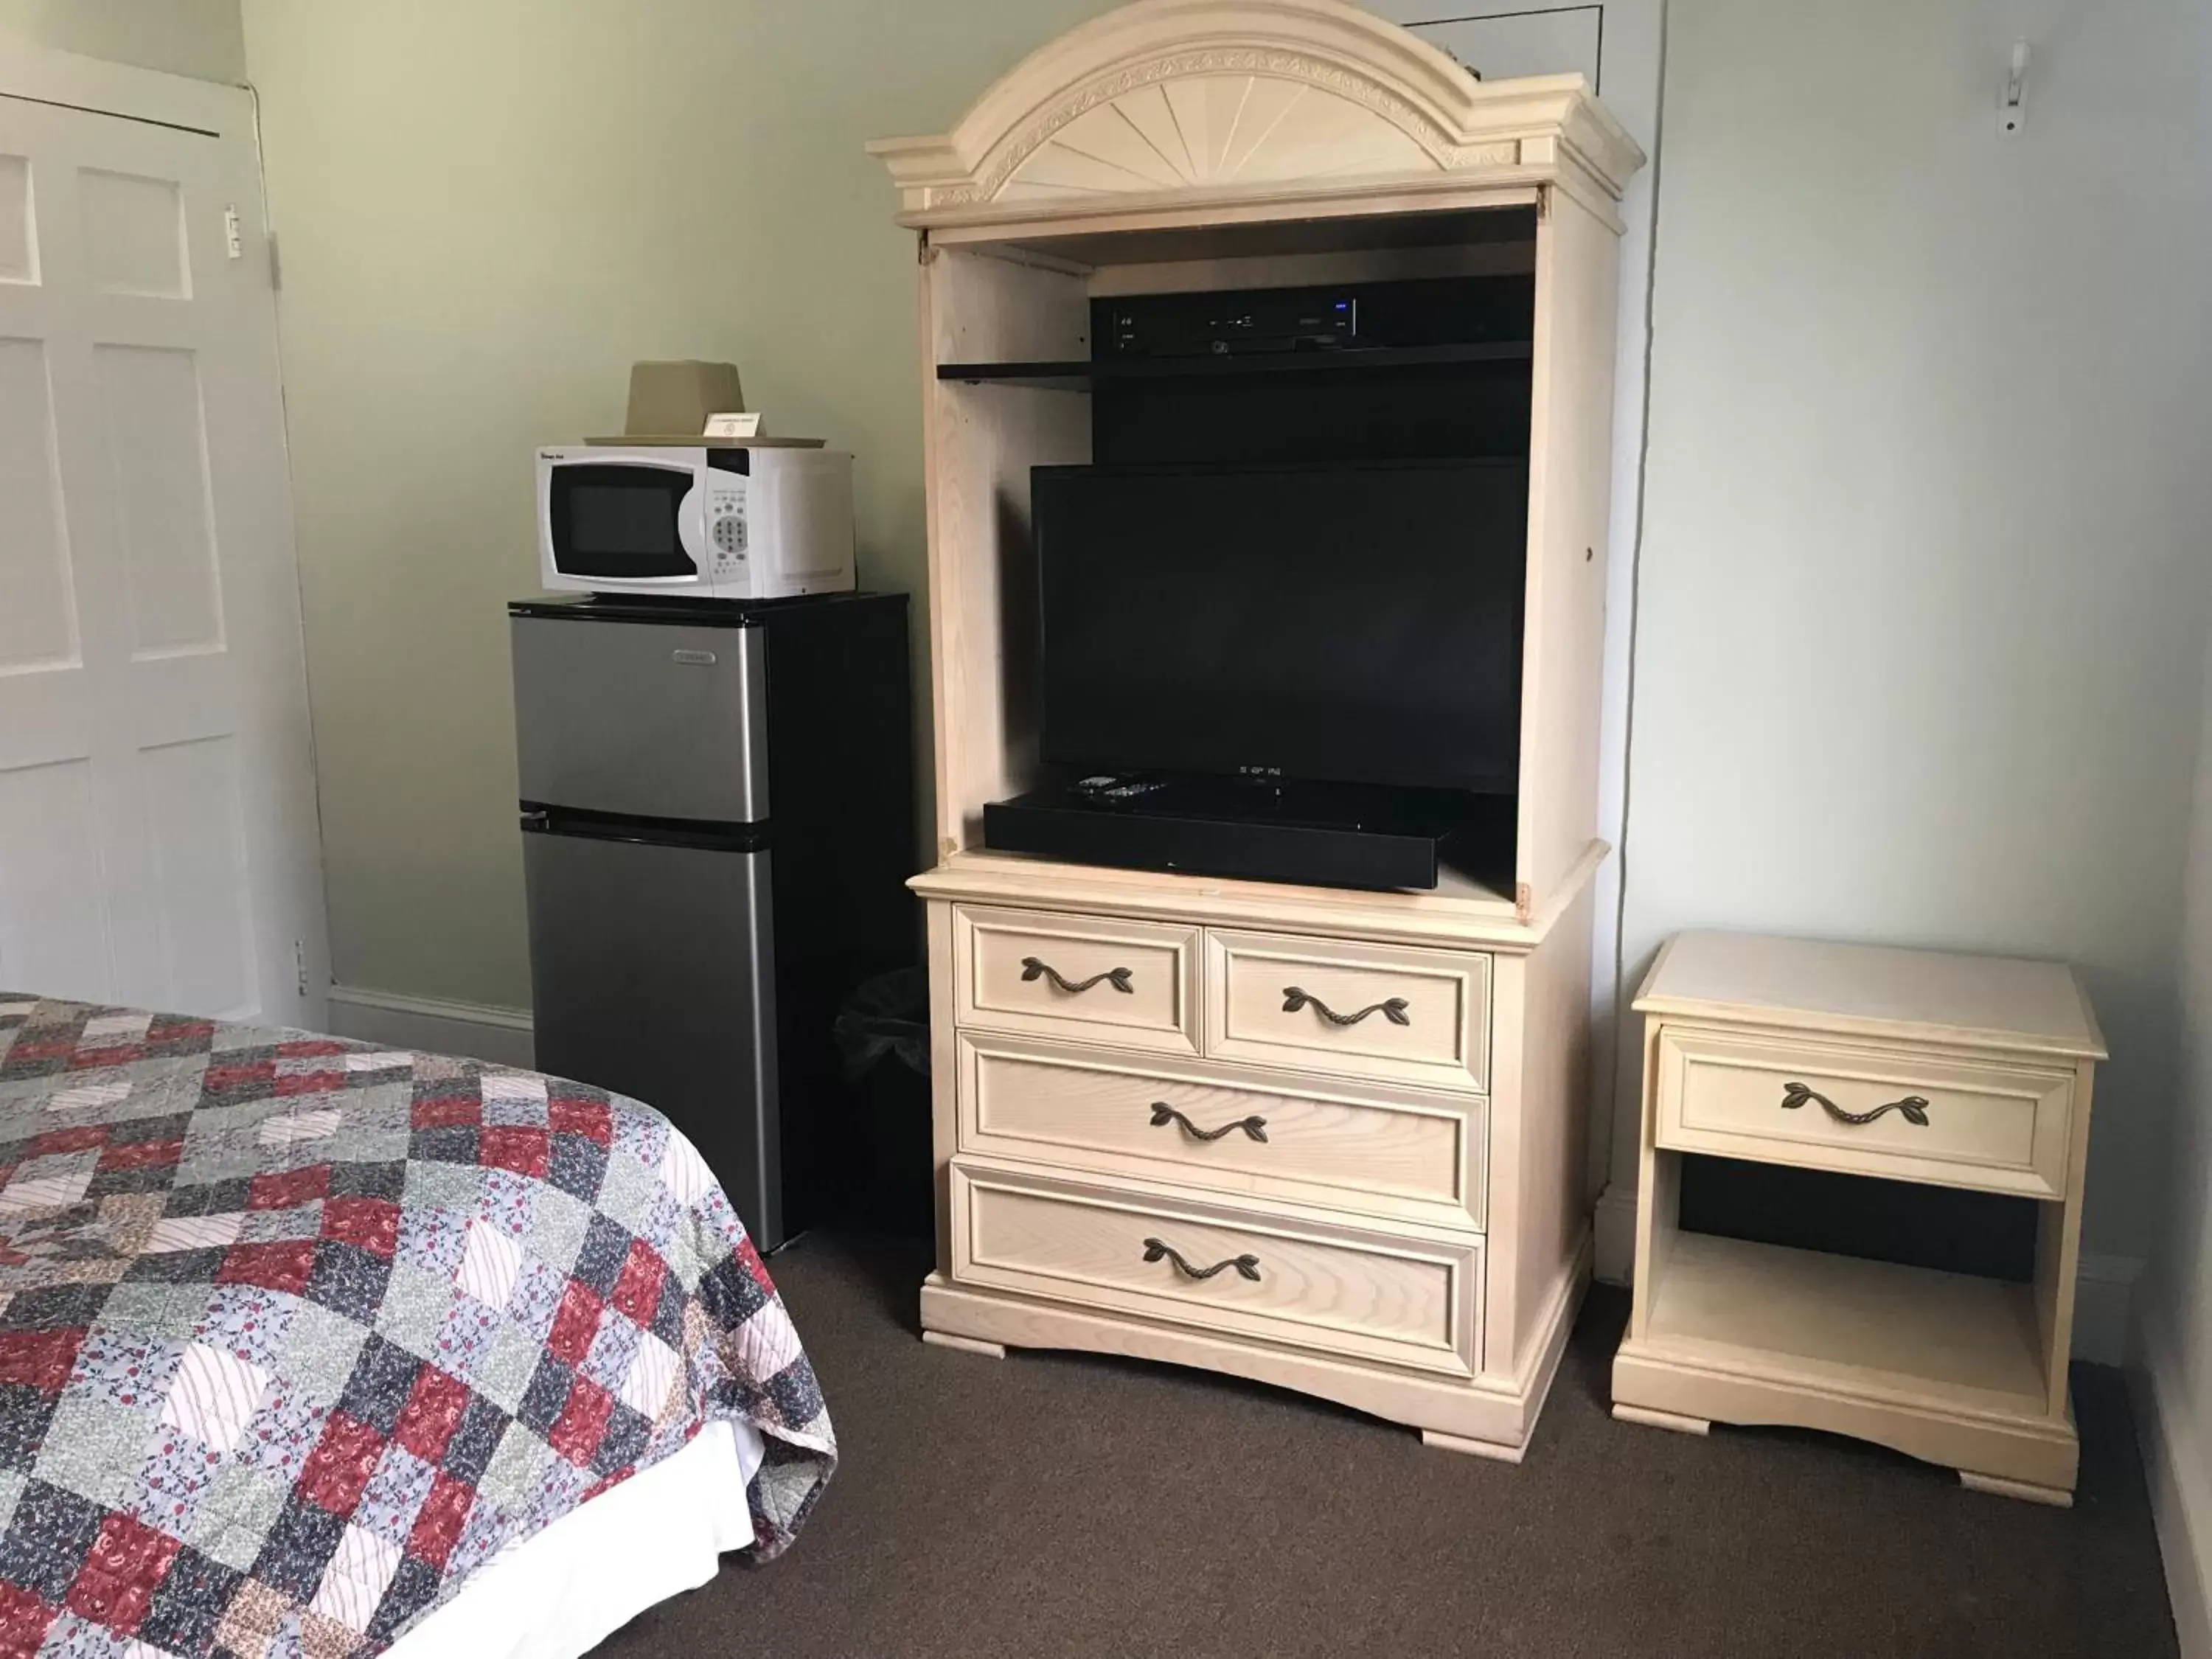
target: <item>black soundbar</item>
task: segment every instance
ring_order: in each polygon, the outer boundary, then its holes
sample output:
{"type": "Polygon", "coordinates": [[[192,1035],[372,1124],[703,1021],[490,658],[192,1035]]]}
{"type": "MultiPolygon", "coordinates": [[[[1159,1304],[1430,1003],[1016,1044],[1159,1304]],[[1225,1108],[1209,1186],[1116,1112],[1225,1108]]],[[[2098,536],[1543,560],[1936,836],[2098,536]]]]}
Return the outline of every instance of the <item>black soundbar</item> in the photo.
{"type": "Polygon", "coordinates": [[[1133,800],[1109,802],[1074,788],[1048,788],[985,805],[984,838],[987,848],[1078,863],[1275,882],[1367,889],[1434,889],[1443,866],[1467,867],[1477,838],[1468,823],[1425,803],[1398,804],[1348,795],[1279,795],[1242,786],[1172,784],[1133,800]]]}
{"type": "Polygon", "coordinates": [[[1155,295],[1092,301],[1092,357],[1097,361],[1281,353],[1307,354],[1351,349],[1528,340],[1533,324],[1534,277],[1527,273],[1376,282],[1355,285],[1155,295]]]}

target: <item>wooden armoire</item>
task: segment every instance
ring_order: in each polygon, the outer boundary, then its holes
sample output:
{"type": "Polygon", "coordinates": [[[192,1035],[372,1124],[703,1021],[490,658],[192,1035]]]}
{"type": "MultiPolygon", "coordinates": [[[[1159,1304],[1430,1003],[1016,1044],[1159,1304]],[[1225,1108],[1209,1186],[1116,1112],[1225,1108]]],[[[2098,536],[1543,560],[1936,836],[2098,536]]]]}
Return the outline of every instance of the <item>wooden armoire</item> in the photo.
{"type": "Polygon", "coordinates": [[[1325,1396],[1420,1429],[1430,1443],[1517,1462],[1555,1370],[1590,1267],[1589,1026],[1592,880],[1609,850],[1595,834],[1620,191],[1643,156],[1577,76],[1487,82],[1437,49],[1342,0],[1136,0],[1048,44],[988,89],[946,135],[877,142],[918,243],[924,386],[937,863],[912,884],[927,903],[939,1259],[921,1294],[925,1336],[955,1348],[1085,1348],[1229,1372],[1325,1396]],[[1529,481],[1516,787],[1493,876],[1446,875],[1433,890],[1362,891],[1080,866],[987,849],[984,807],[1037,785],[1036,568],[1029,520],[1030,468],[1092,459],[1091,301],[1104,297],[1292,287],[1505,271],[1533,275],[1528,337],[1468,381],[1468,395],[1510,404],[1529,481]]]}

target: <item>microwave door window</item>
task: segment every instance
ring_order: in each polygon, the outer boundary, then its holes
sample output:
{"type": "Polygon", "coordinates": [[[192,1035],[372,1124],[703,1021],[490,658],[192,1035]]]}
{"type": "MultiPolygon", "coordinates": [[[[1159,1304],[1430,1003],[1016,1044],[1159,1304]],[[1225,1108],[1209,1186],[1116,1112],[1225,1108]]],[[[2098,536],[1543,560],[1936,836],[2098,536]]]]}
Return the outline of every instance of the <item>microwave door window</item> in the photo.
{"type": "Polygon", "coordinates": [[[683,548],[678,528],[679,507],[695,477],[690,471],[627,465],[581,465],[558,468],[552,473],[550,505],[556,566],[565,575],[609,580],[678,580],[696,577],[698,566],[683,548]]]}

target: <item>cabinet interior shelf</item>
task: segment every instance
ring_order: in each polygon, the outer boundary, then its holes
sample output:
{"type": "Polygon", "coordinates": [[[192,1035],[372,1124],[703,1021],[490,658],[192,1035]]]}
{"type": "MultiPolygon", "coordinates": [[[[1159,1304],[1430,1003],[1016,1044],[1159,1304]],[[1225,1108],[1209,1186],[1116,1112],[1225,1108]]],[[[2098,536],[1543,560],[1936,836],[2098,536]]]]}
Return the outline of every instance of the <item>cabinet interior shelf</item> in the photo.
{"type": "Polygon", "coordinates": [[[1525,361],[1532,356],[1532,342],[1511,341],[1399,347],[1377,347],[1327,351],[1061,362],[939,363],[935,371],[939,381],[999,384],[1058,390],[1086,391],[1098,382],[1182,379],[1214,379],[1273,374],[1323,375],[1383,370],[1525,361]]]}
{"type": "Polygon", "coordinates": [[[2047,1394],[2031,1285],[1690,1231],[1676,1235],[1651,1287],[1649,1349],[1697,1365],[1747,1366],[1797,1385],[1844,1395],[1929,1400],[2041,1418],[2047,1394]]]}

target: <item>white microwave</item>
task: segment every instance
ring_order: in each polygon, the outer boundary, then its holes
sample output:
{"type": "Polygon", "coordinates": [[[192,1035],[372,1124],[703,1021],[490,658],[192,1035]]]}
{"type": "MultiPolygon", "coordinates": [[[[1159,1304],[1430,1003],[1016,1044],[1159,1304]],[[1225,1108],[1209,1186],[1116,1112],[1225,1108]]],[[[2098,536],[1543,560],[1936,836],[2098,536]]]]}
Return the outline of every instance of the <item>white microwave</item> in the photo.
{"type": "Polygon", "coordinates": [[[541,580],[550,589],[752,601],[854,589],[852,455],[821,448],[644,446],[540,448],[536,453],[541,580]]]}

